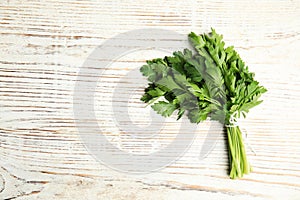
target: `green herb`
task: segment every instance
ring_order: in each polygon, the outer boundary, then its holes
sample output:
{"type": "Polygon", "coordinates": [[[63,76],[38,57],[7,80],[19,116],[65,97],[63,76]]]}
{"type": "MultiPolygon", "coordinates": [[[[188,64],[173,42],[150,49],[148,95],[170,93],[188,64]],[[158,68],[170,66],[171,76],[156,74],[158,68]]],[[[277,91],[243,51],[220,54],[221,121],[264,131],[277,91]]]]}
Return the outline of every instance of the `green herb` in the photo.
{"type": "Polygon", "coordinates": [[[150,83],[141,99],[148,104],[152,104],[152,108],[158,113],[165,117],[171,116],[177,110],[178,120],[186,113],[189,119],[193,123],[198,123],[205,120],[209,117],[213,120],[217,120],[224,125],[227,130],[229,152],[230,174],[230,178],[239,178],[250,172],[250,166],[246,156],[241,130],[237,125],[234,120],[242,114],[248,113],[249,109],[261,103],[259,97],[267,90],[258,83],[254,78],[254,73],[249,73],[248,68],[237,53],[232,46],[225,48],[225,44],[222,40],[222,35],[217,34],[213,28],[211,33],[198,35],[192,32],[188,36],[189,40],[194,48],[195,53],[188,49],[184,49],[183,52],[174,52],[173,55],[147,61],[147,64],[141,67],[140,71],[147,78],[150,83]]]}

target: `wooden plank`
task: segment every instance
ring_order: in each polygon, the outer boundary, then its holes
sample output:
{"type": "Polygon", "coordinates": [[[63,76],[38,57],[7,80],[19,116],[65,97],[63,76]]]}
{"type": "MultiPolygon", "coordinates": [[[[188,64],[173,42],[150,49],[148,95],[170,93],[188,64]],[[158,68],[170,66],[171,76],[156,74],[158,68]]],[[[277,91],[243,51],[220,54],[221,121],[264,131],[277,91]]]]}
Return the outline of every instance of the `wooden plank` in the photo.
{"type": "MultiPolygon", "coordinates": [[[[0,2],[0,182],[0,199],[247,199],[300,199],[300,141],[299,135],[300,99],[300,21],[300,1],[267,0],[259,1],[222,1],[218,0],[206,1],[129,1],[73,1],[69,0],[41,1],[8,0],[0,2]],[[264,103],[252,110],[245,120],[241,120],[241,126],[247,130],[248,156],[254,171],[240,180],[229,180],[228,175],[226,140],[219,125],[215,122],[207,121],[199,125],[196,138],[184,156],[162,170],[145,175],[132,175],[115,171],[95,160],[84,147],[74,121],[73,104],[74,89],[78,73],[84,62],[97,46],[120,33],[141,28],[163,28],[185,34],[191,31],[201,33],[207,31],[212,27],[223,34],[227,45],[234,45],[261,83],[269,90],[263,97],[264,103]],[[214,149],[203,159],[199,159],[199,154],[208,132],[217,140],[214,149]],[[255,155],[249,146],[255,150],[255,155]]],[[[106,136],[117,146],[120,139],[124,151],[137,151],[148,152],[153,150],[148,141],[138,141],[123,137],[115,122],[111,106],[114,87],[119,79],[131,70],[142,65],[147,58],[162,56],[166,53],[150,51],[130,52],[116,61],[100,76],[95,95],[96,118],[106,136]]],[[[124,91],[135,91],[128,102],[130,120],[144,128],[149,124],[149,112],[145,113],[144,105],[138,101],[144,86],[137,86],[130,78],[122,84],[124,91]]],[[[175,138],[181,124],[170,118],[156,141],[162,147],[167,145],[175,138]]],[[[98,75],[92,73],[81,78],[90,79],[98,75]]],[[[169,36],[159,35],[159,41],[163,42],[169,36]]],[[[127,38],[134,43],[138,38],[127,38]]],[[[104,58],[99,58],[94,62],[101,62],[104,58]]],[[[125,104],[129,99],[120,99],[125,104]]],[[[130,50],[130,46],[121,47],[130,50]]]]}

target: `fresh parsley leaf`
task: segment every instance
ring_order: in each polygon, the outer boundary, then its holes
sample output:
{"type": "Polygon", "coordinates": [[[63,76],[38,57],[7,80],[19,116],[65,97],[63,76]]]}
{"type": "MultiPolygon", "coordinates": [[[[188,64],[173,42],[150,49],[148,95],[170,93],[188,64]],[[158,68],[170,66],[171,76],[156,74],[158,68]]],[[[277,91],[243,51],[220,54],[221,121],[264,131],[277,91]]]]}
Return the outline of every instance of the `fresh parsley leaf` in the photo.
{"type": "Polygon", "coordinates": [[[165,102],[164,101],[160,101],[156,103],[151,106],[157,113],[163,115],[161,116],[167,117],[171,116],[174,111],[176,110],[176,106],[174,104],[165,102]]]}

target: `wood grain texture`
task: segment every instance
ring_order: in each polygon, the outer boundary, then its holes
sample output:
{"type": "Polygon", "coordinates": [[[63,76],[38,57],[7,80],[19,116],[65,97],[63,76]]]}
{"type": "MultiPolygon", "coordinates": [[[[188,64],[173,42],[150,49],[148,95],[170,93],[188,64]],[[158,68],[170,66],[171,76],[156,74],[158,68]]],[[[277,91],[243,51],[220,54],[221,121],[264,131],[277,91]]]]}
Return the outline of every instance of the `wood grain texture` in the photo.
{"type": "MultiPolygon", "coordinates": [[[[0,4],[0,159],[0,199],[300,199],[300,139],[299,135],[300,101],[300,0],[224,1],[217,0],[205,1],[155,1],[127,1],[19,0],[3,0],[0,4]],[[80,138],[74,121],[73,108],[73,94],[78,72],[84,62],[97,46],[120,33],[141,28],[165,28],[185,35],[192,31],[201,33],[209,30],[213,26],[218,32],[223,34],[227,45],[234,45],[263,86],[267,86],[268,92],[263,97],[264,103],[251,111],[247,118],[240,123],[248,131],[248,144],[255,150],[256,156],[248,147],[247,151],[254,171],[240,180],[229,180],[227,173],[228,168],[225,135],[218,136],[221,130],[217,123],[208,121],[199,125],[197,137],[185,155],[174,163],[158,172],[137,176],[117,172],[96,161],[86,150],[80,138]],[[204,159],[198,160],[199,151],[211,126],[217,139],[216,145],[211,153],[204,159]]],[[[95,93],[95,106],[98,123],[102,123],[107,135],[113,137],[120,137],[120,132],[114,123],[110,105],[112,92],[116,82],[131,69],[142,65],[145,59],[154,56],[153,52],[138,52],[119,58],[102,76],[95,93]]],[[[143,106],[138,99],[143,87],[139,87],[128,104],[132,119],[146,127],[149,116],[144,115],[143,106]]],[[[162,133],[162,139],[167,142],[172,140],[176,135],[179,122],[170,121],[162,133]]],[[[138,146],[132,141],[125,141],[126,150],[135,150],[138,146]]],[[[135,85],[129,82],[123,86],[135,89],[135,85]]],[[[169,37],[162,35],[162,41],[169,37]]]]}

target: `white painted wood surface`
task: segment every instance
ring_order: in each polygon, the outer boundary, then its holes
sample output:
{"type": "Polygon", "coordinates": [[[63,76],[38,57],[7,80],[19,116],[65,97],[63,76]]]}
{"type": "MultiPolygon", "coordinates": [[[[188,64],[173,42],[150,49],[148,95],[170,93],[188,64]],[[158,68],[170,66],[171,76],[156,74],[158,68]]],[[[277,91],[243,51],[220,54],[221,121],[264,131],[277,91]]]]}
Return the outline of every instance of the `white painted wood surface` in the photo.
{"type": "MultiPolygon", "coordinates": [[[[299,135],[300,101],[300,0],[224,1],[158,1],[154,0],[146,1],[82,1],[60,0],[55,1],[37,0],[2,0],[0,4],[0,133],[0,199],[300,199],[300,139],[299,135]],[[165,28],[185,35],[192,31],[199,33],[207,31],[213,26],[218,32],[223,34],[227,45],[234,45],[259,80],[269,91],[263,97],[264,103],[252,110],[246,120],[241,121],[248,132],[248,143],[255,149],[257,156],[248,149],[248,156],[254,171],[240,180],[229,180],[227,173],[227,155],[224,136],[219,137],[214,150],[203,160],[197,159],[199,149],[212,122],[207,121],[199,126],[199,135],[185,156],[173,164],[157,172],[145,175],[134,176],[113,171],[96,161],[84,148],[74,122],[73,109],[73,92],[77,75],[84,61],[96,47],[117,34],[140,28],[165,28]]],[[[124,56],[113,64],[116,70],[119,63],[128,66],[140,66],[152,54],[142,53],[146,57],[124,56]]],[[[138,105],[138,98],[133,98],[131,108],[139,114],[143,113],[138,105]]],[[[101,122],[101,112],[107,111],[105,106],[96,106],[97,119],[101,122]]],[[[101,87],[97,87],[98,91],[96,98],[101,102],[101,87]]],[[[113,85],[114,79],[107,79],[108,87],[113,85]]],[[[173,137],[177,129],[171,129],[169,133],[173,137]]],[[[221,131],[216,124],[215,135],[221,131]]],[[[116,128],[108,124],[108,131],[116,128]]]]}

